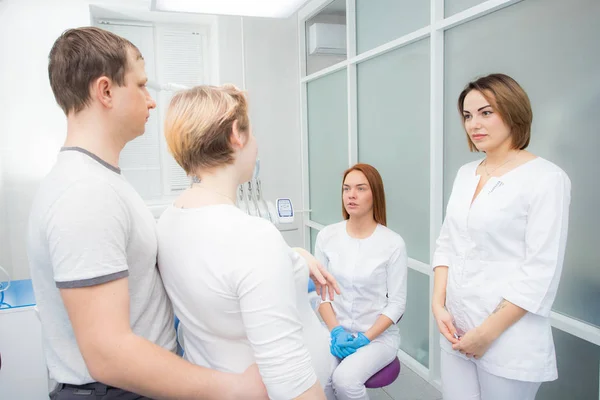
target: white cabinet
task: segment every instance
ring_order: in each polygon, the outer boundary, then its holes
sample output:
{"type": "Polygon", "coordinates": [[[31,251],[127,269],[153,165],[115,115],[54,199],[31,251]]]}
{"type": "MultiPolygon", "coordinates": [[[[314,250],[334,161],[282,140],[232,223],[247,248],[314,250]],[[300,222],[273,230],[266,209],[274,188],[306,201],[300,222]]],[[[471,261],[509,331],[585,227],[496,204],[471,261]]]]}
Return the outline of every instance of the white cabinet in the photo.
{"type": "MultiPolygon", "coordinates": [[[[34,307],[30,305],[26,306],[17,305],[17,298],[23,299],[22,292],[15,296],[12,287],[5,293],[7,298],[5,302],[11,304],[13,308],[0,308],[0,355],[1,359],[0,378],[0,400],[48,400],[48,387],[47,370],[42,345],[41,325],[34,307]]],[[[23,285],[15,284],[15,289],[22,289],[23,285]]]]}

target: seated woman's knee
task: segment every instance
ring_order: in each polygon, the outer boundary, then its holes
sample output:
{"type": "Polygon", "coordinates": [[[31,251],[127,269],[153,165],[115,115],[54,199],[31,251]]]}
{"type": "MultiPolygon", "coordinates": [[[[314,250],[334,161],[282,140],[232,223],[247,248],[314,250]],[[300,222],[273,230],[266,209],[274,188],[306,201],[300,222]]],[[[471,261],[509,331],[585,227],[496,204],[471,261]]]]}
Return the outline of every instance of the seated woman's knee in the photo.
{"type": "Polygon", "coordinates": [[[342,368],[336,368],[332,375],[332,384],[333,388],[337,391],[341,390],[345,392],[348,391],[359,390],[364,387],[364,382],[362,382],[353,374],[349,373],[342,368]]]}

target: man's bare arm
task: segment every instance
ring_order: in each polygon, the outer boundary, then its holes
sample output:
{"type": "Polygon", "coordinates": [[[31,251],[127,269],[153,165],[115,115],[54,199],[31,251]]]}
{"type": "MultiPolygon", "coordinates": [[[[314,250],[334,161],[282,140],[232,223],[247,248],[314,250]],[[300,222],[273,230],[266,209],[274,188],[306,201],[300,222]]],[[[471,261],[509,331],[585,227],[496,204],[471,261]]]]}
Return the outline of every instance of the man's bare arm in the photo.
{"type": "Polygon", "coordinates": [[[129,321],[129,302],[128,279],[124,278],[99,285],[82,288],[60,289],[61,295],[71,321],[79,347],[89,371],[94,379],[107,385],[113,386],[155,399],[237,399],[241,398],[256,399],[267,399],[267,394],[256,367],[241,375],[228,374],[193,365],[167,350],[133,333],[129,321]]]}

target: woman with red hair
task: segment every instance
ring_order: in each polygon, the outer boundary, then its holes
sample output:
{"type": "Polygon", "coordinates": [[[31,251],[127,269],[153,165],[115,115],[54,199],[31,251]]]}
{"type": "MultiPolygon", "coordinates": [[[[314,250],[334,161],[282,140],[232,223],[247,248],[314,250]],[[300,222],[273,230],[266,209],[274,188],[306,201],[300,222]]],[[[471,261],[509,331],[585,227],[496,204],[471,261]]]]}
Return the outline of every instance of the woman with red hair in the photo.
{"type": "Polygon", "coordinates": [[[327,299],[320,304],[319,311],[330,332],[331,340],[330,350],[335,359],[335,368],[325,390],[328,400],[368,399],[365,383],[370,377],[395,359],[400,343],[399,331],[396,325],[404,313],[406,300],[407,253],[404,241],[399,235],[386,227],[386,211],[384,187],[381,176],[375,168],[367,164],[357,164],[344,172],[342,188],[342,209],[343,221],[326,227],[317,236],[314,256],[336,277],[342,293],[333,300],[327,299]]]}

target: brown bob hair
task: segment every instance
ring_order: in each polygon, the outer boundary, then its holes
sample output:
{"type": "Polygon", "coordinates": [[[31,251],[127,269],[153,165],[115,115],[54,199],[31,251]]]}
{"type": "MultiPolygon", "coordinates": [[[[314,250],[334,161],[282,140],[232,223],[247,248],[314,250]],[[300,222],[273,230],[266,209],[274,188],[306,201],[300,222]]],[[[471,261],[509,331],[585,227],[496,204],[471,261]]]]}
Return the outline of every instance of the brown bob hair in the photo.
{"type": "Polygon", "coordinates": [[[342,185],[342,212],[344,220],[348,220],[350,216],[349,215],[345,208],[343,200],[343,185],[348,174],[353,171],[358,171],[364,174],[369,184],[372,193],[373,201],[373,217],[376,222],[384,226],[387,226],[385,193],[382,177],[376,168],[368,164],[362,163],[358,163],[345,171],[343,176],[342,185]]]}
{"type": "MultiPolygon", "coordinates": [[[[463,123],[463,128],[465,121],[463,112],[464,110],[464,101],[467,94],[473,90],[479,91],[499,114],[504,122],[509,127],[512,143],[512,148],[522,150],[528,147],[530,141],[531,127],[533,115],[529,98],[521,86],[512,78],[504,74],[495,73],[480,78],[467,84],[465,88],[458,97],[458,107],[463,123]]],[[[471,152],[477,152],[479,151],[467,133],[468,146],[471,152]]]]}

